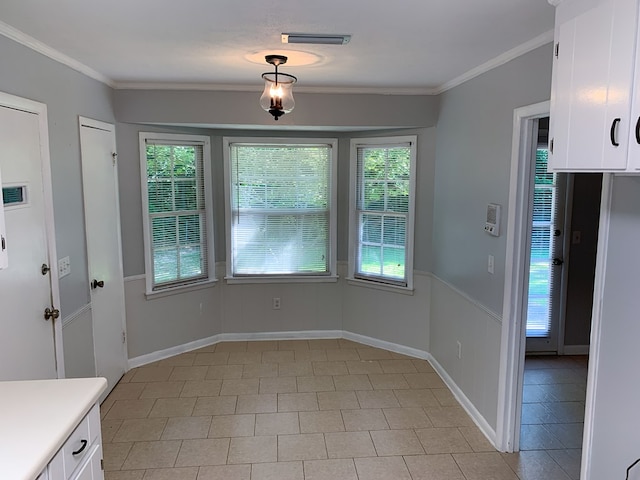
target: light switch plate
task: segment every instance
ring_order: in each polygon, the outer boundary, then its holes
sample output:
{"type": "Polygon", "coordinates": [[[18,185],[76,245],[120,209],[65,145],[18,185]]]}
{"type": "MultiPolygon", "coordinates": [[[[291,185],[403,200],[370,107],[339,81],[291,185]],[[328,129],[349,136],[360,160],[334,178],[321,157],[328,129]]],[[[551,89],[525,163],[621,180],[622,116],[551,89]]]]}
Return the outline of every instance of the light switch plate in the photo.
{"type": "Polygon", "coordinates": [[[63,258],[58,261],[58,274],[59,278],[61,278],[70,274],[71,270],[70,269],[70,256],[69,258],[68,256],[63,258]]]}

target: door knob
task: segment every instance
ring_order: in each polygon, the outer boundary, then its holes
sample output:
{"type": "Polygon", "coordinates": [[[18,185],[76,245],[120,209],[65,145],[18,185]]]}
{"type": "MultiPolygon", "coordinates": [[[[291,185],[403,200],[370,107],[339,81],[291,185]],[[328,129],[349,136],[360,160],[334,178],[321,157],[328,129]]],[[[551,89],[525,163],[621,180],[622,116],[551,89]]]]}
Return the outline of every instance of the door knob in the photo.
{"type": "Polygon", "coordinates": [[[47,307],[44,312],[44,319],[47,320],[52,319],[54,320],[59,318],[60,313],[58,309],[51,309],[47,307]]]}
{"type": "Polygon", "coordinates": [[[558,266],[563,265],[564,261],[562,259],[558,258],[554,258],[552,262],[552,263],[554,266],[558,266]]]}
{"type": "Polygon", "coordinates": [[[91,284],[92,289],[101,288],[105,287],[104,286],[104,281],[101,280],[99,281],[95,279],[94,279],[91,284]]]}

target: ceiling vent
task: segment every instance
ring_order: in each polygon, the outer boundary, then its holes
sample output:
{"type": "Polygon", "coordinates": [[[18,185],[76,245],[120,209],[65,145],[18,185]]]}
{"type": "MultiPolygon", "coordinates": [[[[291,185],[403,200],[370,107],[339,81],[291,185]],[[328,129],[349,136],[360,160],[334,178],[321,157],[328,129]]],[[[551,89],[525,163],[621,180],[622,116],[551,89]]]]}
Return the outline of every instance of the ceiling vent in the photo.
{"type": "Polygon", "coordinates": [[[282,33],[281,35],[282,43],[297,44],[315,44],[338,45],[343,45],[349,43],[352,35],[323,34],[293,33],[282,33]]]}

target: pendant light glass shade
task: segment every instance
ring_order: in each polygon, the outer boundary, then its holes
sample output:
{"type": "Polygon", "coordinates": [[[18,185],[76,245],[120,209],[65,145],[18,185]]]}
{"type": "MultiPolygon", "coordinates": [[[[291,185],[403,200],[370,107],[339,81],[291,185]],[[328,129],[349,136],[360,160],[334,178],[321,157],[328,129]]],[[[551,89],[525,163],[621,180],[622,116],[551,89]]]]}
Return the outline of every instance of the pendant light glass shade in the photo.
{"type": "Polygon", "coordinates": [[[276,121],[281,116],[292,111],[295,106],[292,89],[293,85],[297,80],[294,76],[278,72],[278,66],[286,62],[287,57],[275,55],[268,55],[265,60],[275,66],[275,72],[262,73],[262,77],[265,83],[264,89],[260,100],[260,104],[263,109],[271,114],[276,121]]]}

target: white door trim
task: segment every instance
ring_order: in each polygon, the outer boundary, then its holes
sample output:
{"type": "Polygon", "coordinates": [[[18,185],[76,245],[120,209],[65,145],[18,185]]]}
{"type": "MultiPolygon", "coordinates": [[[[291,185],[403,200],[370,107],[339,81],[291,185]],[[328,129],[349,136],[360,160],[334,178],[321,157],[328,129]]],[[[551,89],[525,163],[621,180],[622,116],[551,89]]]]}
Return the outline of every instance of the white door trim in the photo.
{"type": "Polygon", "coordinates": [[[604,292],[610,222],[610,212],[612,197],[612,187],[614,175],[610,173],[603,173],[602,188],[595,275],[592,312],[587,383],[582,451],[581,470],[580,479],[590,480],[591,454],[593,442],[593,427],[595,419],[595,410],[594,405],[596,398],[600,345],[602,318],[602,303],[604,292]]]}
{"type": "MultiPolygon", "coordinates": [[[[0,106],[16,109],[35,114],[38,118],[40,151],[42,171],[45,224],[50,272],[50,280],[53,307],[60,308],[60,301],[59,282],[57,274],[57,251],[56,247],[52,181],[49,147],[47,108],[46,104],[1,92],[0,93],[0,106]]],[[[54,322],[54,340],[57,378],[64,378],[65,374],[62,335],[62,317],[54,322]]]]}
{"type": "Polygon", "coordinates": [[[525,163],[529,153],[526,148],[531,145],[533,133],[530,120],[549,115],[550,101],[514,109],[510,181],[507,227],[505,276],[503,308],[496,438],[496,446],[499,451],[511,452],[518,448],[521,410],[522,380],[524,365],[522,361],[522,353],[525,347],[525,337],[523,333],[523,322],[524,272],[527,267],[527,245],[530,166],[525,163]]]}

